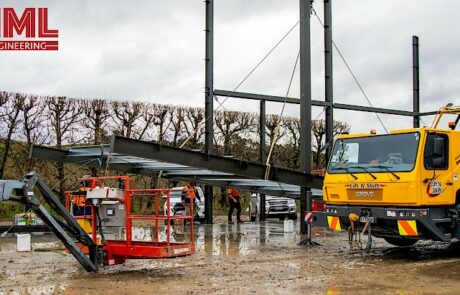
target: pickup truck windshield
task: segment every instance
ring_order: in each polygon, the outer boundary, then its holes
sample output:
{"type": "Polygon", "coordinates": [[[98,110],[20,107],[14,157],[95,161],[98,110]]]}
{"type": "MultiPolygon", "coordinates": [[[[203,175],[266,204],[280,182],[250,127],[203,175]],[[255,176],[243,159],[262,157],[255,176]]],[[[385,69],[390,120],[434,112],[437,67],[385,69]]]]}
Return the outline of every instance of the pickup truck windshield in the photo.
{"type": "Polygon", "coordinates": [[[328,169],[328,173],[348,173],[403,172],[411,171],[414,167],[420,136],[418,132],[410,133],[383,135],[344,139],[340,139],[336,141],[328,169]]]}

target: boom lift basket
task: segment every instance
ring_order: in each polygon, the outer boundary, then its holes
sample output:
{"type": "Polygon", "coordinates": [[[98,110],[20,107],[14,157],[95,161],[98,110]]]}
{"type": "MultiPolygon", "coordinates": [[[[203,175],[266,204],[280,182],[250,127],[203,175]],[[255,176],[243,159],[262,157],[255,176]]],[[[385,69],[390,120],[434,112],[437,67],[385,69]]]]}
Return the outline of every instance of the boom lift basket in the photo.
{"type": "Polygon", "coordinates": [[[70,213],[97,244],[103,255],[102,261],[104,265],[110,265],[124,263],[126,259],[144,259],[167,258],[194,254],[193,208],[193,200],[187,205],[190,206],[189,215],[171,215],[170,204],[170,189],[136,189],[134,181],[127,176],[111,176],[109,177],[89,177],[80,179],[83,186],[78,192],[66,192],[66,206],[70,213]],[[118,188],[104,185],[109,182],[117,184],[118,188]]]}

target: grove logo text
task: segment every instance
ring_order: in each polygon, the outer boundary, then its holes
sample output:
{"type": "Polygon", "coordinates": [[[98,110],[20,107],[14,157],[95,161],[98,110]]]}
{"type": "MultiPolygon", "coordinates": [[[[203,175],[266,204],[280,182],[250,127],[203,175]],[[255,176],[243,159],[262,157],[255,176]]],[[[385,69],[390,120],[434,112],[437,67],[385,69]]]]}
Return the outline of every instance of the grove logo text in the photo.
{"type": "Polygon", "coordinates": [[[58,30],[48,28],[48,8],[25,8],[22,15],[18,15],[14,8],[0,8],[0,50],[58,50],[59,45],[58,42],[58,30]]]}

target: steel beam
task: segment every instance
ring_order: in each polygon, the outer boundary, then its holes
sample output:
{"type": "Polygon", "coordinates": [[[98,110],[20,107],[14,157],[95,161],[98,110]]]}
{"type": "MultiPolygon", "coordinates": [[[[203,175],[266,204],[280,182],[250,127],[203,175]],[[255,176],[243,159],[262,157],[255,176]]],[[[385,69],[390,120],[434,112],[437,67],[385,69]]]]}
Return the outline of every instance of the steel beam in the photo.
{"type": "MultiPolygon", "coordinates": [[[[89,156],[84,154],[80,155],[70,155],[68,150],[63,150],[47,147],[34,145],[31,150],[30,155],[31,158],[43,160],[48,160],[63,163],[76,163],[81,165],[83,163],[84,165],[89,167],[102,169],[105,164],[101,165],[96,156],[89,156]]],[[[141,166],[133,164],[127,163],[120,163],[118,164],[110,164],[109,169],[111,170],[123,172],[128,173],[139,174],[149,176],[156,176],[156,172],[149,169],[145,169],[141,166]]]]}
{"type": "Polygon", "coordinates": [[[438,113],[438,111],[432,111],[430,112],[422,112],[418,115],[421,117],[422,116],[428,116],[437,115],[438,113]]]}
{"type": "Polygon", "coordinates": [[[413,128],[420,128],[420,114],[419,116],[420,108],[420,99],[419,94],[420,90],[419,79],[419,44],[417,36],[412,36],[412,47],[413,69],[413,110],[414,114],[413,119],[413,128]]]}
{"type": "MultiPolygon", "coordinates": [[[[395,110],[391,109],[371,107],[337,103],[332,104],[334,109],[340,109],[353,111],[357,111],[377,113],[393,115],[404,116],[408,116],[412,117],[417,114],[411,111],[395,110]]],[[[285,98],[281,96],[274,96],[258,94],[239,92],[230,91],[222,90],[214,90],[214,94],[217,96],[223,96],[233,98],[240,98],[245,99],[258,100],[283,103],[285,98]]],[[[328,102],[317,100],[311,100],[311,105],[318,107],[325,107],[329,106],[328,102]]],[[[294,98],[288,98],[286,102],[292,104],[300,104],[300,99],[294,98]]],[[[429,112],[425,113],[421,113],[420,116],[425,115],[431,115],[432,113],[436,114],[436,112],[429,112]]]]}
{"type": "MultiPolygon", "coordinates": [[[[266,160],[265,139],[266,141],[265,135],[266,137],[266,102],[263,100],[260,101],[259,124],[259,158],[262,165],[265,164],[266,160]]],[[[266,205],[265,203],[266,199],[266,195],[262,193],[260,193],[260,199],[259,197],[260,202],[259,207],[260,214],[259,215],[259,220],[263,221],[265,218],[266,205]]]]}
{"type": "MultiPolygon", "coordinates": [[[[230,158],[183,149],[177,147],[167,146],[152,142],[147,142],[113,135],[111,143],[112,153],[116,153],[129,155],[188,166],[233,174],[256,179],[264,179],[266,167],[259,163],[250,162],[242,160],[230,158]]],[[[321,189],[322,185],[322,177],[316,176],[309,173],[300,172],[282,168],[272,167],[268,180],[276,181],[288,184],[309,186],[321,189]]]]}
{"type": "MultiPolygon", "coordinates": [[[[205,151],[208,155],[213,153],[213,139],[214,133],[213,129],[214,119],[214,109],[213,104],[214,100],[213,69],[214,54],[213,56],[214,46],[213,36],[214,30],[214,0],[205,0],[206,12],[206,25],[205,32],[206,30],[205,45],[205,151]]],[[[205,186],[205,193],[207,193],[205,204],[205,215],[206,223],[210,224],[213,223],[212,196],[213,188],[211,187],[205,186]]]]}
{"type": "Polygon", "coordinates": [[[213,99],[213,53],[213,30],[214,20],[213,22],[214,14],[214,0],[205,0],[206,12],[205,45],[205,121],[205,152],[209,154],[213,153],[213,134],[214,136],[213,127],[214,118],[213,99]]]}
{"type": "Polygon", "coordinates": [[[205,185],[205,191],[204,189],[205,199],[205,222],[208,224],[212,224],[213,222],[213,203],[214,199],[213,192],[213,186],[205,185]]]}
{"type": "Polygon", "coordinates": [[[311,55],[310,32],[310,0],[300,0],[300,81],[300,158],[300,167],[303,172],[311,172],[311,89],[311,55]]]}
{"type": "Polygon", "coordinates": [[[407,116],[412,116],[415,114],[411,111],[408,111],[396,110],[380,108],[361,106],[352,105],[339,103],[334,103],[333,107],[336,109],[341,109],[346,110],[357,111],[368,112],[386,114],[392,115],[407,116]]]}
{"type": "Polygon", "coordinates": [[[259,123],[259,159],[261,163],[261,164],[265,164],[266,160],[266,149],[265,145],[266,139],[266,104],[264,100],[260,101],[259,123]]]}
{"type": "MultiPolygon", "coordinates": [[[[293,104],[299,104],[300,100],[297,98],[277,96],[257,94],[252,93],[238,92],[234,91],[222,90],[215,89],[214,91],[214,95],[219,96],[234,98],[238,98],[265,101],[283,103],[286,99],[286,103],[293,104]]],[[[324,106],[324,102],[320,102],[323,104],[324,106]]]]}
{"type": "MultiPolygon", "coordinates": [[[[307,234],[308,232],[308,228],[304,218],[303,217],[304,212],[309,210],[306,210],[308,201],[307,202],[308,192],[306,187],[301,187],[300,190],[300,233],[303,234],[307,234]]],[[[306,238],[309,239],[311,239],[311,237],[306,238]]]]}
{"type": "MultiPolygon", "coordinates": [[[[311,86],[311,58],[310,23],[310,17],[311,3],[314,1],[306,0],[299,0],[300,16],[300,67],[300,135],[299,139],[300,153],[299,158],[301,171],[305,173],[311,173],[311,113],[312,109],[311,86]]],[[[309,233],[308,226],[302,217],[300,220],[300,232],[303,234],[309,233]]],[[[307,197],[307,192],[309,189],[309,185],[301,185],[301,200],[307,197]]],[[[305,210],[309,211],[312,208],[308,208],[308,201],[307,204],[307,208],[301,206],[301,213],[305,210]]],[[[312,238],[309,234],[308,239],[312,238]]]]}
{"type": "MultiPolygon", "coordinates": [[[[188,175],[188,173],[176,174],[174,169],[171,176],[166,170],[163,177],[178,180],[188,181],[193,180],[200,183],[212,186],[234,186],[238,188],[244,188],[261,193],[265,193],[277,195],[284,195],[273,193],[273,190],[263,189],[267,186],[260,186],[257,181],[261,182],[263,178],[255,179],[245,179],[243,182],[241,175],[219,175],[215,173],[217,169],[215,168],[210,172],[215,172],[208,175],[188,175]],[[242,184],[246,180],[249,184],[252,180],[256,183],[252,188],[242,184]]],[[[76,156],[74,148],[71,153],[66,150],[62,150],[48,147],[38,146],[33,146],[31,153],[31,157],[37,159],[55,161],[65,163],[72,163],[82,165],[82,163],[89,167],[99,168],[100,169],[105,167],[105,163],[100,164],[99,160],[101,156],[91,153],[88,154],[82,153],[76,156]]],[[[136,174],[150,176],[156,176],[156,170],[151,170],[142,165],[128,163],[124,163],[110,164],[109,167],[110,170],[136,174]]],[[[313,187],[321,189],[322,178],[315,176],[313,187]]],[[[300,187],[298,192],[291,189],[285,190],[285,194],[293,194],[298,196],[300,193],[300,187]]],[[[291,173],[297,178],[298,174],[305,175],[295,171],[287,170],[284,178],[289,177],[287,173],[291,173]]],[[[271,184],[281,188],[288,184],[292,184],[292,182],[288,183],[275,184],[271,184]]],[[[202,152],[200,156],[207,155],[202,152]]],[[[235,165],[234,159],[230,159],[235,165]]],[[[258,164],[264,169],[265,166],[258,164]]],[[[227,161],[228,158],[221,157],[227,161]]],[[[271,169],[279,170],[276,167],[271,169]]],[[[114,156],[112,159],[116,159],[114,156]]]]}
{"type": "Polygon", "coordinates": [[[325,136],[326,146],[325,158],[327,162],[328,161],[332,148],[332,144],[334,135],[333,118],[333,110],[334,112],[333,103],[333,55],[332,51],[333,47],[332,40],[332,23],[331,0],[324,0],[324,33],[325,71],[325,100],[327,104],[325,112],[325,122],[326,132],[325,136]]]}

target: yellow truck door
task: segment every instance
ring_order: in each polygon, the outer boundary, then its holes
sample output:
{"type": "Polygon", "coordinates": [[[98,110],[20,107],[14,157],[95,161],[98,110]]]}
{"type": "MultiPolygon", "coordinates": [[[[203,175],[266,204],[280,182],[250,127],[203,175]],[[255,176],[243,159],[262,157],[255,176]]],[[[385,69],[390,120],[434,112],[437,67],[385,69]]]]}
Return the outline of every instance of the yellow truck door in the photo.
{"type": "Polygon", "coordinates": [[[422,195],[421,199],[422,205],[444,205],[453,204],[455,199],[453,189],[453,174],[451,160],[452,156],[450,146],[450,138],[448,133],[444,132],[436,132],[432,131],[427,133],[422,156],[423,164],[421,168],[422,195]]]}

